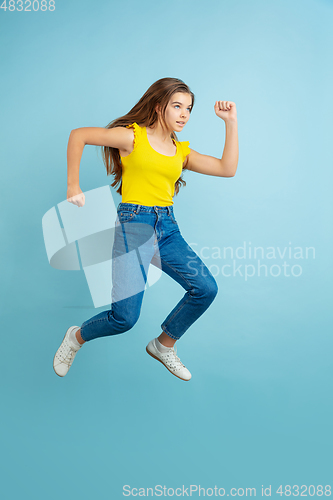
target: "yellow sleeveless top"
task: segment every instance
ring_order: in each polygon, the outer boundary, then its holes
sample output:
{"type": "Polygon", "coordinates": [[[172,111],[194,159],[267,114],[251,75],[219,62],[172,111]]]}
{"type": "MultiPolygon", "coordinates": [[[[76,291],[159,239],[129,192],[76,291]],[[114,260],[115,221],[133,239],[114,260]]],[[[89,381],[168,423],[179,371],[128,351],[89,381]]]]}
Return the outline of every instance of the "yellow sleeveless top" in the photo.
{"type": "Polygon", "coordinates": [[[135,122],[125,127],[134,129],[134,149],[130,154],[124,157],[120,156],[122,167],[122,203],[135,203],[150,206],[168,206],[173,205],[173,199],[175,187],[175,183],[182,173],[182,166],[186,156],[190,153],[189,141],[173,141],[177,148],[177,153],[173,156],[167,156],[159,153],[151,147],[148,139],[146,127],[141,127],[135,122]]]}

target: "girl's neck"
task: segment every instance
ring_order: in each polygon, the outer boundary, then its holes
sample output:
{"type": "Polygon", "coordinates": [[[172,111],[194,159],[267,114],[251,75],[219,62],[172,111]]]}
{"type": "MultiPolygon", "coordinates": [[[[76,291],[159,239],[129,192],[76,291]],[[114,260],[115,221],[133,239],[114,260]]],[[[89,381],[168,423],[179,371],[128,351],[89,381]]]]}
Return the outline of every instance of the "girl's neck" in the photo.
{"type": "Polygon", "coordinates": [[[162,127],[159,121],[156,121],[153,127],[146,127],[146,128],[148,135],[154,137],[154,138],[157,142],[166,143],[172,143],[171,135],[171,131],[165,131],[165,129],[162,129],[162,127]]]}

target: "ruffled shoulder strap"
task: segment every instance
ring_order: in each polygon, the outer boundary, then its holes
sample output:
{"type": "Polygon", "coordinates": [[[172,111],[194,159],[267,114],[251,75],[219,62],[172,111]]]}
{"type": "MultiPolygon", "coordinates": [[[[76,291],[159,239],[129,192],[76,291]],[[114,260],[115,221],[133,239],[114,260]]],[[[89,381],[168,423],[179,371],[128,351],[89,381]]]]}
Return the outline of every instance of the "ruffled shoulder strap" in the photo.
{"type": "Polygon", "coordinates": [[[185,160],[186,156],[190,153],[189,142],[190,141],[183,141],[178,143],[181,145],[181,148],[183,156],[183,161],[185,160]]]}
{"type": "Polygon", "coordinates": [[[133,128],[134,132],[134,147],[135,149],[141,139],[142,133],[142,129],[135,121],[134,123],[127,125],[126,128],[133,128]]]}

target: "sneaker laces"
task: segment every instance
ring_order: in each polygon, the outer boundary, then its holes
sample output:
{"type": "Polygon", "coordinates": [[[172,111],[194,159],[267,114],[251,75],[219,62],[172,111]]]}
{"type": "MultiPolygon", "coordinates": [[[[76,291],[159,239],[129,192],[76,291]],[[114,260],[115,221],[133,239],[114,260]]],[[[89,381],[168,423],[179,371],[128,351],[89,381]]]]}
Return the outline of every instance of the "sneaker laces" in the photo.
{"type": "Polygon", "coordinates": [[[166,353],[165,352],[166,360],[166,364],[168,364],[168,366],[174,370],[178,370],[182,368],[186,368],[185,366],[177,355],[177,347],[173,347],[175,348],[170,348],[171,350],[166,353]]]}
{"type": "Polygon", "coordinates": [[[66,365],[71,366],[72,363],[77,352],[69,343],[67,339],[61,345],[57,354],[58,359],[63,363],[68,364],[66,365]]]}

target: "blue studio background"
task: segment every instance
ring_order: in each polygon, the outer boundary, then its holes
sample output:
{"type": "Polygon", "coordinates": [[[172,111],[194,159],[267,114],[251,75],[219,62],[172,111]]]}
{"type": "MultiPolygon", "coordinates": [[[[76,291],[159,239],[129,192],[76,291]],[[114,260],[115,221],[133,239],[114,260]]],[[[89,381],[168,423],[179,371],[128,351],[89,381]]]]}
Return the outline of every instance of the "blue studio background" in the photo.
{"type": "MultiPolygon", "coordinates": [[[[54,12],[0,10],[1,94],[1,456],[1,499],[122,499],[124,484],[131,488],[201,486],[209,497],[211,487],[225,488],[225,495],[246,496],[246,488],[256,488],[256,497],[271,486],[271,498],[282,498],[275,490],[298,484],[309,497],[332,483],[332,431],[332,163],[331,159],[332,73],[331,59],[333,8],[332,1],[242,0],[96,1],[56,0],[54,12]],[[57,377],[52,368],[53,357],[69,325],[77,325],[106,308],[94,308],[83,271],[59,271],[49,266],[42,233],[42,217],[49,209],[66,199],[67,143],[71,129],[87,126],[105,127],[111,120],[128,112],[153,82],[165,76],[182,78],[197,97],[190,120],[178,137],[200,153],[222,157],[226,126],[214,113],[215,100],[232,100],[237,106],[240,156],[236,177],[228,179],[185,172],[186,185],[174,199],[175,213],[183,235],[213,271],[220,292],[207,312],[188,330],[177,347],[181,359],[193,374],[189,384],[179,380],[145,353],[147,341],[160,333],[160,324],[185,292],[165,274],[145,295],[140,318],[132,330],[122,335],[95,340],[83,346],[66,378],[57,377]],[[258,260],[267,266],[268,274],[258,273],[258,260]],[[263,247],[264,255],[253,257],[253,247],[263,247]],[[244,277],[245,265],[249,265],[253,277],[244,277]],[[234,255],[222,253],[230,246],[234,255]]],[[[80,169],[80,185],[83,192],[110,184],[98,147],[85,146],[80,169]]],[[[112,190],[116,205],[121,198],[112,190]]]]}

